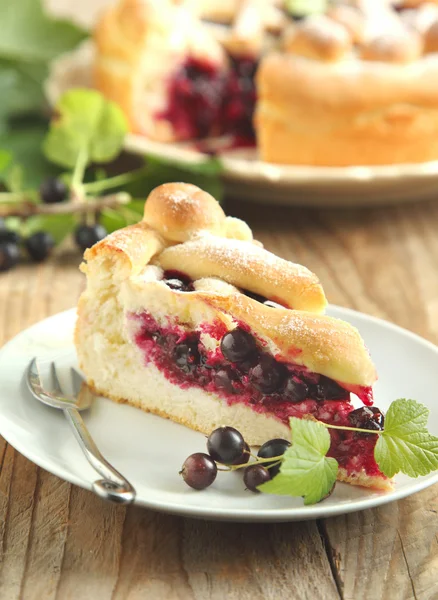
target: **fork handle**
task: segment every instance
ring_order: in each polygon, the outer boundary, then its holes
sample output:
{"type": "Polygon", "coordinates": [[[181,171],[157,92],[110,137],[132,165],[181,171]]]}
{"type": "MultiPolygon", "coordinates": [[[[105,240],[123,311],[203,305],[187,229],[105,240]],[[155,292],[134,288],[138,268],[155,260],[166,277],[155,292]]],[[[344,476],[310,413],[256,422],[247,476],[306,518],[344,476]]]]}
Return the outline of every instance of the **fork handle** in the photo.
{"type": "Polygon", "coordinates": [[[92,486],[95,493],[104,499],[117,503],[128,504],[134,501],[136,493],[133,487],[103,456],[98,449],[89,432],[78,410],[74,407],[68,407],[62,410],[66,418],[72,428],[76,438],[85,456],[90,464],[103,478],[94,482],[92,486]]]}

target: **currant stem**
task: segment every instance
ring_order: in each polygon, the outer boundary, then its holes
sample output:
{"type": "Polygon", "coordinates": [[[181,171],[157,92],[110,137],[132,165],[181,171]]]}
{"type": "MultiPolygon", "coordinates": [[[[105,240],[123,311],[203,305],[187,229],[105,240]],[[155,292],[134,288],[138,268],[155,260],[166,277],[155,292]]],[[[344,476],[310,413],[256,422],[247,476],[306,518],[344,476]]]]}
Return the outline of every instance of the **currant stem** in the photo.
{"type": "Polygon", "coordinates": [[[326,428],[349,431],[367,433],[372,433],[378,435],[383,434],[383,430],[371,430],[362,428],[343,426],[339,426],[328,424],[324,422],[320,421],[326,428]]]}
{"type": "Polygon", "coordinates": [[[71,187],[73,194],[77,196],[81,200],[85,200],[81,198],[83,189],[83,180],[88,160],[88,154],[87,150],[84,146],[79,152],[77,157],[76,162],[73,173],[71,183],[71,187]]]}
{"type": "Polygon", "coordinates": [[[93,182],[83,184],[83,188],[85,192],[94,194],[128,184],[138,179],[147,173],[147,167],[143,167],[136,170],[93,182]]]}
{"type": "Polygon", "coordinates": [[[36,204],[29,201],[25,201],[18,204],[10,204],[2,206],[0,197],[0,217],[17,217],[26,218],[35,215],[74,214],[83,214],[89,212],[98,211],[107,208],[116,208],[129,202],[130,196],[122,192],[89,200],[85,203],[71,202],[65,202],[57,204],[36,204]]]}
{"type": "MultiPolygon", "coordinates": [[[[254,457],[256,459],[254,463],[249,463],[252,464],[257,464],[270,463],[274,461],[277,462],[282,462],[283,458],[283,455],[278,455],[280,456],[276,456],[268,458],[264,458],[254,457]]],[[[247,463],[240,465],[223,465],[229,467],[229,470],[233,471],[238,469],[245,468],[250,465],[247,463]]],[[[221,464],[223,463],[218,463],[221,464]]]]}

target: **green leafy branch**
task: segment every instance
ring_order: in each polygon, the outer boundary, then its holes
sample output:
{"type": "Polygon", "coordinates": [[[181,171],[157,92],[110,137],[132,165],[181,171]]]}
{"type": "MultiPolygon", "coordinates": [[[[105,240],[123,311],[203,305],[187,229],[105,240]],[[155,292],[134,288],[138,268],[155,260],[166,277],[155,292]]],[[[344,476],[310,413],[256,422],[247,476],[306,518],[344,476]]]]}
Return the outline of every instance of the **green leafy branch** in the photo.
{"type": "Polygon", "coordinates": [[[55,231],[57,244],[75,229],[78,217],[87,224],[94,223],[98,217],[105,230],[109,232],[141,220],[145,200],[135,200],[136,196],[144,199],[155,186],[168,181],[186,181],[197,184],[220,199],[222,189],[219,179],[221,164],[217,159],[209,159],[200,164],[192,165],[181,165],[153,157],[146,157],[137,168],[111,176],[102,173],[102,165],[110,165],[120,156],[127,127],[125,118],[119,107],[94,90],[74,89],[64,93],[55,109],[55,113],[41,144],[45,158],[63,170],[57,175],[68,187],[68,196],[64,202],[53,204],[45,204],[37,190],[25,187],[26,171],[14,158],[13,153],[0,149],[0,181],[5,189],[0,195],[0,217],[6,219],[6,225],[23,235],[46,227],[55,231]],[[55,230],[58,226],[62,236],[55,230]]]}
{"type": "Polygon", "coordinates": [[[335,459],[326,456],[330,446],[329,428],[377,435],[378,439],[374,449],[374,458],[382,473],[390,478],[400,472],[412,477],[425,475],[438,469],[438,438],[430,434],[427,429],[427,421],[429,410],[423,405],[411,399],[400,399],[391,403],[386,415],[384,430],[378,431],[331,425],[318,421],[290,418],[292,444],[285,454],[277,458],[281,463],[279,474],[269,481],[259,486],[260,491],[265,493],[303,497],[305,504],[312,504],[321,501],[330,493],[335,484],[339,465],[335,459]]]}

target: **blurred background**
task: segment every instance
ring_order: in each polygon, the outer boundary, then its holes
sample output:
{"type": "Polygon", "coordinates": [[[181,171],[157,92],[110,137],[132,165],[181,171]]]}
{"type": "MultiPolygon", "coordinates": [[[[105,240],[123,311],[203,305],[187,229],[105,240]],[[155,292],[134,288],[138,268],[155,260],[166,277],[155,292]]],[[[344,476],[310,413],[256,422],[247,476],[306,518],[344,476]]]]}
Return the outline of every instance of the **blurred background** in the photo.
{"type": "Polygon", "coordinates": [[[139,221],[148,191],[164,181],[185,180],[205,188],[220,201],[226,196],[257,204],[335,208],[357,208],[433,199],[438,191],[438,2],[415,0],[220,0],[14,0],[0,0],[0,17],[4,26],[0,41],[0,219],[0,269],[6,271],[25,258],[41,262],[66,240],[82,251],[113,230],[139,221]]]}

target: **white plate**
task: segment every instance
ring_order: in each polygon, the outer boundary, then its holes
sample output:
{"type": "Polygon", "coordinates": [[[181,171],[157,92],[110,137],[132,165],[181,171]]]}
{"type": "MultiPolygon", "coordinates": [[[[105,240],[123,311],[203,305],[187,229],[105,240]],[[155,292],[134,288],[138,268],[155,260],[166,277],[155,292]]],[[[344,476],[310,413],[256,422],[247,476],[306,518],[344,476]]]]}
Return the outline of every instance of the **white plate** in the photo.
{"type": "MultiPolygon", "coordinates": [[[[97,400],[92,409],[84,415],[88,426],[102,452],[137,488],[137,504],[150,508],[182,515],[222,520],[251,521],[289,521],[331,516],[372,507],[405,497],[438,481],[438,473],[415,479],[397,475],[395,490],[386,494],[338,483],[333,495],[320,504],[305,507],[301,499],[255,494],[245,491],[240,473],[219,473],[214,485],[206,491],[198,492],[187,487],[177,473],[188,454],[205,450],[205,436],[172,422],[125,405],[120,405],[103,398],[97,400]]],[[[32,356],[41,357],[42,373],[50,360],[55,360],[68,383],[68,369],[77,364],[72,338],[76,312],[72,310],[51,317],[22,332],[0,351],[0,434],[16,449],[38,465],[60,477],[89,490],[95,474],[84,458],[62,414],[39,403],[31,397],[23,382],[23,373],[32,356]]],[[[343,318],[359,328],[378,367],[380,378],[376,386],[376,404],[385,409],[392,400],[401,397],[413,398],[429,406],[431,410],[429,425],[432,432],[438,433],[438,404],[430,402],[437,383],[438,347],[409,332],[386,322],[344,308],[330,307],[329,314],[343,318]]]]}
{"type": "MultiPolygon", "coordinates": [[[[438,161],[416,164],[374,166],[332,167],[294,166],[271,164],[260,161],[255,150],[242,149],[220,153],[224,168],[223,177],[226,189],[230,196],[261,203],[312,206],[368,206],[384,204],[397,204],[402,202],[435,199],[438,194],[438,161]]],[[[92,87],[93,44],[87,41],[76,50],[63,56],[52,64],[50,77],[46,83],[46,93],[49,101],[53,106],[64,91],[73,87],[92,87]]],[[[135,154],[153,154],[167,159],[172,158],[180,162],[197,163],[205,160],[205,155],[191,147],[189,143],[175,144],[159,143],[138,135],[130,134],[125,139],[125,150],[135,154]]]]}

